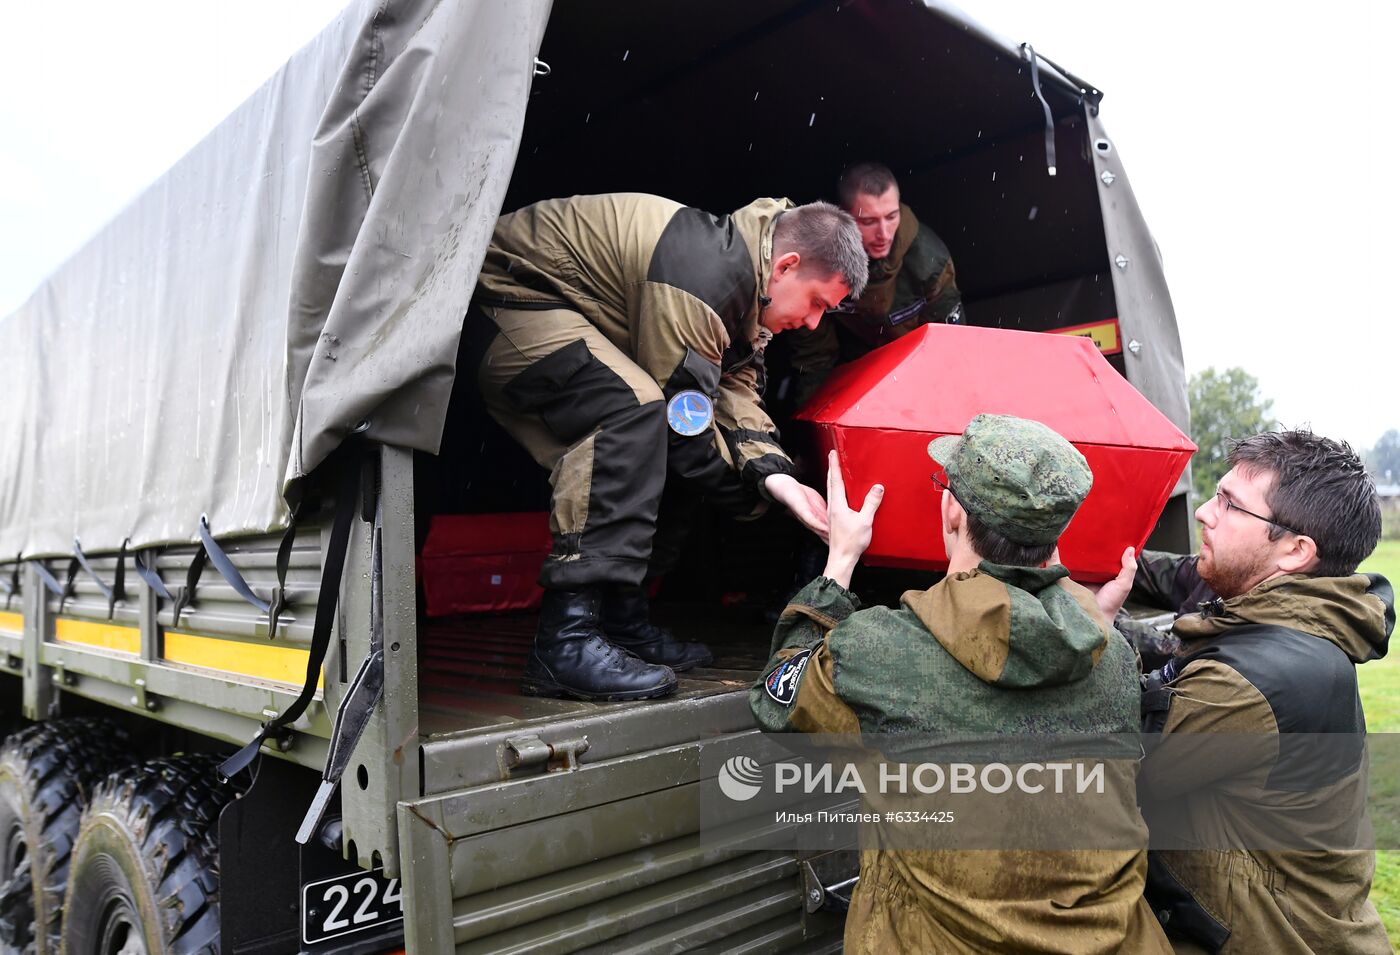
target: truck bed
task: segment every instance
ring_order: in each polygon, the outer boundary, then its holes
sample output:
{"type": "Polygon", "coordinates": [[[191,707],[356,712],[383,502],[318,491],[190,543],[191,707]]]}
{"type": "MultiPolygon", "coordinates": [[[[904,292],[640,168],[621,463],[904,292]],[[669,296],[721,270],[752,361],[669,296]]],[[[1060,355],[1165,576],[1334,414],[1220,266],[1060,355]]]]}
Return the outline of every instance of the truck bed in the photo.
{"type": "MultiPolygon", "coordinates": [[[[531,611],[504,614],[443,617],[429,621],[419,634],[422,658],[419,689],[420,733],[426,738],[474,730],[501,729],[517,723],[656,705],[656,701],[604,703],[525,697],[518,688],[531,647],[538,617],[531,611]]],[[[745,689],[753,683],[767,659],[772,627],[752,620],[749,614],[696,604],[666,604],[657,606],[654,619],[683,638],[707,642],[716,657],[712,666],[681,673],[678,692],[667,700],[693,699],[745,689]]]]}

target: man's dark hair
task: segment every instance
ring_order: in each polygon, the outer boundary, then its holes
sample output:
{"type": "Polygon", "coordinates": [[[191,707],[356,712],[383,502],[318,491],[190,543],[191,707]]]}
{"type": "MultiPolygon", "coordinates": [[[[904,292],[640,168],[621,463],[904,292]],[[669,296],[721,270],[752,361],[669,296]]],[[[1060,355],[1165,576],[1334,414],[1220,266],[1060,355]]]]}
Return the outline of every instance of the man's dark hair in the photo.
{"type": "MultiPolygon", "coordinates": [[[[1312,538],[1316,542],[1319,564],[1310,576],[1348,576],[1375,549],[1381,534],[1381,516],[1375,485],[1359,457],[1348,444],[1303,430],[1260,433],[1234,442],[1228,453],[1229,466],[1271,474],[1275,479],[1265,498],[1273,519],[1312,538]]],[[[1289,531],[1270,523],[1269,540],[1276,540],[1289,531]]]]}
{"type": "Polygon", "coordinates": [[[1011,566],[1038,567],[1046,562],[1054,551],[1057,543],[1030,545],[1019,544],[1008,539],[1000,532],[987,526],[965,509],[970,544],[981,558],[992,563],[1011,566]]]}
{"type": "Polygon", "coordinates": [[[893,186],[897,188],[898,184],[892,171],[885,165],[872,161],[862,161],[850,165],[841,175],[837,184],[837,193],[840,205],[847,210],[854,208],[857,195],[861,194],[880,196],[893,186]]]}
{"type": "Polygon", "coordinates": [[[773,236],[773,254],[775,258],[790,251],[796,251],[803,259],[799,270],[824,277],[839,275],[848,287],[848,297],[859,298],[868,280],[868,262],[855,221],[848,213],[827,202],[813,202],[786,211],[776,220],[773,236]]]}

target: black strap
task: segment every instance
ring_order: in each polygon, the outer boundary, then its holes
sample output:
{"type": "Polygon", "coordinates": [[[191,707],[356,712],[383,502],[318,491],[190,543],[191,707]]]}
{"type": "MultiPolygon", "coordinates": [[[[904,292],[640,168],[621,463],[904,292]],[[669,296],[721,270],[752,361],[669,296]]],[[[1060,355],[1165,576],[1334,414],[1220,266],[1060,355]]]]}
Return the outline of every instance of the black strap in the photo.
{"type": "Polygon", "coordinates": [[[286,603],[285,581],[295,537],[297,522],[297,509],[293,508],[289,518],[289,523],[278,549],[276,561],[277,584],[273,591],[267,610],[268,622],[268,640],[276,640],[280,614],[286,603]]]}
{"type": "Polygon", "coordinates": [[[227,780],[247,767],[258,754],[263,742],[299,718],[313,699],[330,640],[332,627],[335,620],[349,537],[355,515],[361,475],[360,461],[352,459],[342,462],[336,496],[334,520],[324,562],[304,685],[297,699],[277,717],[264,723],[251,741],[220,765],[218,772],[222,779],[227,780]]]}
{"type": "Polygon", "coordinates": [[[108,620],[114,619],[115,606],[118,601],[125,601],[127,597],[125,590],[125,564],[130,538],[125,538],[120,548],[114,576],[112,592],[109,597],[108,620]]]}
{"type": "Polygon", "coordinates": [[[114,597],[114,589],[101,579],[82,550],[79,538],[74,538],[73,559],[94,581],[102,593],[108,600],[110,606],[114,597]]]}
{"type": "Polygon", "coordinates": [[[154,561],[149,565],[142,562],[142,551],[137,551],[133,561],[136,572],[151,590],[163,599],[168,600],[174,599],[154,568],[154,561]]]}
{"type": "Polygon", "coordinates": [[[5,608],[8,611],[15,596],[19,595],[21,587],[20,580],[20,573],[22,565],[22,551],[16,557],[12,570],[9,589],[6,599],[5,608]]]}
{"type": "MultiPolygon", "coordinates": [[[[1141,688],[1140,709],[1141,729],[1144,734],[1160,734],[1165,724],[1175,690],[1170,684],[1170,675],[1165,677],[1161,669],[1140,676],[1141,688]]],[[[1156,741],[1144,742],[1150,749],[1156,741]]]]}
{"type": "Polygon", "coordinates": [[[175,593],[173,611],[173,627],[179,627],[183,610],[193,602],[197,586],[207,559],[207,553],[202,542],[193,557],[187,573],[186,584],[175,593]]]}
{"type": "Polygon", "coordinates": [[[41,560],[35,560],[34,564],[41,581],[49,591],[60,598],[60,613],[62,609],[62,604],[67,595],[67,588],[58,581],[41,560]]]}
{"type": "Polygon", "coordinates": [[[74,584],[79,567],[79,563],[77,557],[72,557],[68,562],[64,587],[64,592],[60,597],[57,613],[61,615],[64,611],[66,600],[74,594],[74,584]]]}
{"type": "Polygon", "coordinates": [[[269,611],[270,603],[255,594],[242,575],[212,534],[206,515],[201,515],[198,530],[204,550],[225,581],[246,601],[265,613],[269,611]]]}
{"type": "Polygon", "coordinates": [[[1054,117],[1051,108],[1042,91],[1040,81],[1038,69],[1038,58],[1031,44],[1021,44],[1030,64],[1031,78],[1035,95],[1041,102],[1044,112],[1046,127],[1045,133],[1046,145],[1046,158],[1049,175],[1057,175],[1054,117]]]}

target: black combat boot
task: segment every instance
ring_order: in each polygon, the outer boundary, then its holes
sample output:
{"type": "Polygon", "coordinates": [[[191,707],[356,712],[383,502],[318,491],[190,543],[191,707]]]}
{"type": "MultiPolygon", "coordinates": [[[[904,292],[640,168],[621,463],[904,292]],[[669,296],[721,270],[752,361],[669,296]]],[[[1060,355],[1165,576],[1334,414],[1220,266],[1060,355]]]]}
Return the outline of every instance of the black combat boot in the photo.
{"type": "Polygon", "coordinates": [[[637,586],[614,584],[606,586],[602,614],[602,628],[611,641],[650,663],[663,664],[678,672],[701,666],[707,666],[714,660],[711,651],[702,643],[680,641],[668,630],[651,623],[649,617],[649,601],[644,590],[637,586]]]}
{"type": "Polygon", "coordinates": [[[674,692],[678,683],[670,667],[648,663],[609,642],[599,624],[599,610],[602,599],[601,588],[591,587],[573,591],[545,590],[534,648],[523,675],[522,692],[528,696],[561,697],[567,696],[590,701],[615,701],[644,699],[663,696],[674,692]]]}

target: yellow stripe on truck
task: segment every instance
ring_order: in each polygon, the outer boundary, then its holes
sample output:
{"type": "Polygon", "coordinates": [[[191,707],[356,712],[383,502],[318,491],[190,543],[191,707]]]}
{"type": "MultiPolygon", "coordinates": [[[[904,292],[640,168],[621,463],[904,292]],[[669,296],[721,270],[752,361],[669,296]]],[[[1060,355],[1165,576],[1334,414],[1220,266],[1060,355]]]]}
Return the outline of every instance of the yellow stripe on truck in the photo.
{"type": "MultiPolygon", "coordinates": [[[[305,649],[250,643],[167,630],[164,636],[164,660],[174,663],[300,686],[304,683],[309,654],[305,649]]],[[[318,676],[318,688],[323,680],[318,676]]]]}
{"type": "Polygon", "coordinates": [[[16,613],[4,612],[0,614],[0,632],[11,634],[17,636],[22,636],[23,632],[23,615],[16,613]]]}
{"type": "Polygon", "coordinates": [[[63,618],[55,620],[55,638],[60,643],[80,645],[135,655],[140,653],[141,637],[139,628],[63,618]]]}

